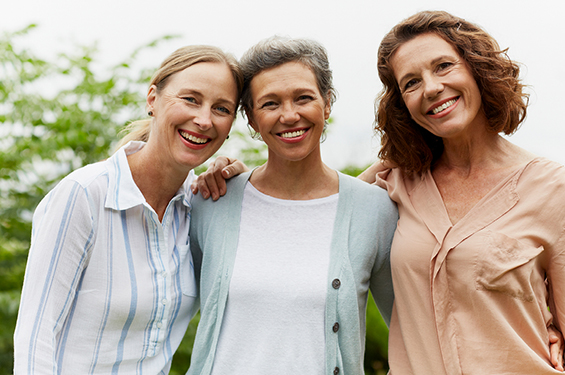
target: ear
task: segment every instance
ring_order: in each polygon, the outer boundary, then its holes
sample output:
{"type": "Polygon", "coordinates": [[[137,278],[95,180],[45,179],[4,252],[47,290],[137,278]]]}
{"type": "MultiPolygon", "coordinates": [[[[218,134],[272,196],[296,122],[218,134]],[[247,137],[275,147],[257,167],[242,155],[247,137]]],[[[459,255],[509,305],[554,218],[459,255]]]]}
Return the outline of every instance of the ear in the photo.
{"type": "Polygon", "coordinates": [[[152,84],[148,91],[146,102],[146,104],[148,111],[153,111],[153,108],[156,100],[157,90],[156,86],[152,84]]]}
{"type": "Polygon", "coordinates": [[[246,116],[248,120],[249,125],[252,127],[255,132],[259,133],[259,130],[254,120],[252,113],[253,112],[246,109],[245,112],[246,116]]]}
{"type": "Polygon", "coordinates": [[[329,92],[328,93],[325,101],[324,116],[325,120],[328,120],[330,116],[331,110],[331,100],[330,102],[331,96],[329,92]]]}

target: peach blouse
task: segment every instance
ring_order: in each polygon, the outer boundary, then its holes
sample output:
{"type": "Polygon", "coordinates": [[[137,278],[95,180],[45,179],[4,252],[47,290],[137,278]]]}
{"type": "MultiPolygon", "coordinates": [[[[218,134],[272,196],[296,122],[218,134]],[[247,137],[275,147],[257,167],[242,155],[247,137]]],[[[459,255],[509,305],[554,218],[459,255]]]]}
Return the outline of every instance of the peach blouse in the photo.
{"type": "Polygon", "coordinates": [[[543,158],[537,158],[504,179],[458,222],[452,225],[431,172],[409,179],[399,169],[387,170],[378,174],[376,184],[387,189],[390,196],[398,205],[400,217],[391,250],[391,261],[395,298],[389,336],[389,361],[392,375],[521,374],[559,374],[550,364],[547,327],[552,322],[563,331],[565,319],[565,167],[543,158]]]}

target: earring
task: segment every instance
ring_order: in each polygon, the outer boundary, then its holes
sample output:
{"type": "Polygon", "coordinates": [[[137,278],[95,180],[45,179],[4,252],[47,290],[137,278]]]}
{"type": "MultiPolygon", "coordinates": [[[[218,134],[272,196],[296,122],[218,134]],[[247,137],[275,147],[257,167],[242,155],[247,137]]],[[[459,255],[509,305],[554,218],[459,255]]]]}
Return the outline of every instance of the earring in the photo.
{"type": "Polygon", "coordinates": [[[152,111],[148,111],[148,114],[149,116],[153,116],[153,112],[152,111]]]}

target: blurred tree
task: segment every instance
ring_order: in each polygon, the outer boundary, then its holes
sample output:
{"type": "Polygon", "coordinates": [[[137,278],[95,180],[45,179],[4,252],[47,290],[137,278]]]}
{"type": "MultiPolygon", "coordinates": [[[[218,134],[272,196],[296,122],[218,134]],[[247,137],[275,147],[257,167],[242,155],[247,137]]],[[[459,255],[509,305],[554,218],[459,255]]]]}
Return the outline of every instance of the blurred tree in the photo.
{"type": "Polygon", "coordinates": [[[96,51],[94,47],[79,47],[74,55],[61,54],[52,62],[41,59],[28,50],[17,48],[16,42],[34,29],[34,24],[22,30],[0,36],[0,320],[0,373],[11,373],[13,357],[13,334],[30,238],[32,212],[43,196],[64,176],[76,168],[107,158],[120,128],[130,119],[140,117],[143,113],[144,93],[151,72],[145,69],[134,76],[130,66],[140,51],[155,46],[161,41],[171,37],[165,37],[133,51],[129,58],[107,71],[107,77],[101,77],[94,73],[93,65],[96,51]]]}
{"type": "MultiPolygon", "coordinates": [[[[24,29],[0,36],[0,322],[0,374],[12,373],[13,361],[13,335],[30,239],[32,214],[36,206],[46,193],[63,177],[73,170],[108,157],[112,151],[120,130],[128,121],[144,116],[145,91],[153,69],[132,69],[141,51],[147,50],[172,37],[167,36],[134,50],[126,60],[104,71],[105,76],[96,73],[96,47],[80,47],[75,54],[60,54],[54,62],[41,59],[25,48],[17,48],[17,42],[34,30],[35,24],[24,29]]],[[[380,368],[386,368],[386,328],[374,304],[370,302],[367,330],[367,352],[366,359],[368,374],[380,374],[380,368]]],[[[265,163],[267,146],[252,139],[246,132],[235,127],[223,151],[228,150],[251,167],[265,163]]],[[[198,317],[191,322],[184,340],[174,357],[171,374],[184,374],[188,368],[198,317]]],[[[362,169],[350,166],[345,172],[354,175],[361,173],[362,169]]]]}

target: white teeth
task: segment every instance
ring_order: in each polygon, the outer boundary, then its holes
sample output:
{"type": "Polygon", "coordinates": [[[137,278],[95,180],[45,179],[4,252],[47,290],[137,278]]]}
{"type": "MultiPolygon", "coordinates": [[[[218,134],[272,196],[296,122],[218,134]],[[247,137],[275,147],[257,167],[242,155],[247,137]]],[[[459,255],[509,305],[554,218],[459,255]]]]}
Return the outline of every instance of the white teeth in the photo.
{"type": "Polygon", "coordinates": [[[453,99],[433,109],[432,112],[434,114],[441,112],[446,109],[452,105],[456,103],[457,99],[453,99]]]}
{"type": "Polygon", "coordinates": [[[307,131],[305,130],[301,130],[292,132],[281,133],[281,137],[284,138],[294,138],[302,135],[307,131]]]}
{"type": "Polygon", "coordinates": [[[192,135],[181,130],[178,132],[186,139],[192,142],[200,144],[206,143],[209,140],[204,138],[199,138],[192,135]]]}

